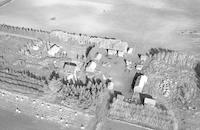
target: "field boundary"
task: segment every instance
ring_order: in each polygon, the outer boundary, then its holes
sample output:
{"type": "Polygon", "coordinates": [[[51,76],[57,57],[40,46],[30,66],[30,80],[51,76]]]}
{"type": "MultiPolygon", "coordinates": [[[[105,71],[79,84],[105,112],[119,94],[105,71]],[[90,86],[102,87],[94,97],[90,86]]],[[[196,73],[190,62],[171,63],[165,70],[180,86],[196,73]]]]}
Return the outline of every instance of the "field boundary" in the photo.
{"type": "Polygon", "coordinates": [[[154,130],[154,129],[140,125],[131,123],[117,119],[106,118],[108,119],[108,120],[117,122],[130,125],[133,126],[140,128],[142,128],[146,130],[154,130]]]}

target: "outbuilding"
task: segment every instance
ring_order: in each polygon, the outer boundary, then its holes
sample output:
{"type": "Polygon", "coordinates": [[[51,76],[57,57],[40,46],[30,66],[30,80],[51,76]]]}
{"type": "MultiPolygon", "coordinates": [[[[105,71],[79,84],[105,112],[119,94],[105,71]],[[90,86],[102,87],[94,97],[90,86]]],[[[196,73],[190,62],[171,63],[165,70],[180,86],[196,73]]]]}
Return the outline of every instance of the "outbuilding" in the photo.
{"type": "Polygon", "coordinates": [[[121,101],[123,101],[125,97],[123,95],[119,94],[117,94],[117,99],[121,101]]]}
{"type": "Polygon", "coordinates": [[[108,55],[116,55],[117,53],[117,51],[116,50],[108,49],[108,55]]]}
{"type": "Polygon", "coordinates": [[[94,72],[96,68],[97,64],[93,61],[92,61],[87,65],[86,70],[86,72],[94,72]]]}
{"type": "Polygon", "coordinates": [[[147,76],[143,75],[142,75],[138,77],[135,84],[134,88],[134,92],[141,93],[142,93],[143,88],[146,83],[148,79],[147,76]]]}
{"type": "Polygon", "coordinates": [[[145,62],[147,59],[148,58],[147,55],[141,55],[140,58],[140,60],[145,62]]]}
{"type": "Polygon", "coordinates": [[[118,53],[117,53],[119,57],[123,57],[124,56],[124,52],[122,51],[118,51],[118,53]]]}
{"type": "Polygon", "coordinates": [[[133,52],[133,48],[128,48],[127,51],[128,54],[132,54],[133,52]]]}
{"type": "Polygon", "coordinates": [[[145,106],[146,105],[153,106],[153,108],[156,104],[156,100],[149,98],[145,98],[144,101],[145,106]]]}
{"type": "Polygon", "coordinates": [[[56,56],[54,55],[60,51],[60,47],[55,44],[53,45],[52,45],[48,51],[48,54],[51,56],[56,56]]]}
{"type": "Polygon", "coordinates": [[[126,65],[129,66],[132,64],[132,61],[126,60],[126,65]]]}
{"type": "Polygon", "coordinates": [[[94,59],[97,61],[100,61],[102,57],[102,54],[101,53],[97,53],[94,59]]]}
{"type": "Polygon", "coordinates": [[[136,70],[142,71],[141,70],[143,69],[143,65],[140,65],[140,64],[136,66],[136,70]]]}
{"type": "Polygon", "coordinates": [[[114,88],[114,83],[113,82],[109,82],[108,84],[108,88],[109,90],[113,90],[114,88]]]}

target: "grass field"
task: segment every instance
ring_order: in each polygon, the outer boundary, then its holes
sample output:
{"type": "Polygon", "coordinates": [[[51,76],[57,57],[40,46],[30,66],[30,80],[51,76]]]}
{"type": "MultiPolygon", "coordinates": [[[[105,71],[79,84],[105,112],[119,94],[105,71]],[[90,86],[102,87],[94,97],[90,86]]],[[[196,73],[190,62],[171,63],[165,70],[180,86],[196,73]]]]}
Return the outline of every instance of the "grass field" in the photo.
{"type": "Polygon", "coordinates": [[[58,125],[49,123],[45,121],[37,120],[33,118],[31,118],[27,116],[21,115],[17,115],[16,113],[7,111],[5,110],[0,109],[0,125],[2,130],[42,130],[46,129],[51,130],[61,129],[62,128],[58,125]],[[12,126],[11,124],[12,122],[12,126]]]}
{"type": "Polygon", "coordinates": [[[140,50],[146,50],[152,47],[165,47],[173,49],[181,50],[198,55],[200,51],[199,34],[196,38],[180,33],[183,31],[199,31],[199,20],[200,16],[198,12],[200,3],[198,0],[193,0],[192,2],[185,0],[180,1],[176,0],[175,1],[163,0],[165,1],[158,0],[152,1],[154,0],[126,0],[122,2],[119,0],[111,0],[107,1],[97,0],[94,1],[90,0],[49,0],[17,0],[0,8],[0,23],[37,28],[41,28],[46,30],[57,29],[65,30],[70,32],[83,33],[91,35],[114,37],[127,41],[128,41],[133,45],[139,46],[140,50]]]}

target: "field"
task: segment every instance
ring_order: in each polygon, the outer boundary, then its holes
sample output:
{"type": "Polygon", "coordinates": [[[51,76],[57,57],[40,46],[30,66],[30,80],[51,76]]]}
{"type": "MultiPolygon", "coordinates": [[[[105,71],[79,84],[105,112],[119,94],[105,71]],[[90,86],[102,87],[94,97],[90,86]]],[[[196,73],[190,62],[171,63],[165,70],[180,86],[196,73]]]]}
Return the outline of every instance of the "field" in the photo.
{"type": "Polygon", "coordinates": [[[186,0],[179,1],[177,0],[173,1],[166,0],[162,1],[158,0],[154,1],[152,0],[148,0],[148,2],[137,0],[127,0],[122,2],[119,0],[111,0],[107,1],[97,0],[93,1],[89,0],[79,1],[81,0],[53,0],[49,1],[41,0],[17,0],[0,8],[0,23],[10,24],[10,25],[30,27],[38,29],[48,30],[57,29],[61,29],[70,32],[82,33],[90,35],[96,35],[100,36],[113,37],[127,41],[139,48],[138,52],[145,51],[150,48],[159,47],[181,50],[194,54],[199,55],[200,50],[199,39],[199,33],[194,33],[199,31],[199,13],[199,1],[197,0],[190,2],[186,0]],[[195,37],[190,35],[195,34],[195,37]]]}
{"type": "Polygon", "coordinates": [[[12,129],[19,130],[27,130],[27,129],[31,130],[31,128],[34,128],[34,130],[42,130],[47,129],[52,130],[61,129],[59,125],[54,124],[39,120],[22,115],[18,115],[12,112],[10,112],[6,110],[0,110],[1,122],[0,120],[1,129],[5,129],[14,130],[12,129]],[[11,121],[12,123],[12,125],[8,125],[10,124],[11,121]]]}

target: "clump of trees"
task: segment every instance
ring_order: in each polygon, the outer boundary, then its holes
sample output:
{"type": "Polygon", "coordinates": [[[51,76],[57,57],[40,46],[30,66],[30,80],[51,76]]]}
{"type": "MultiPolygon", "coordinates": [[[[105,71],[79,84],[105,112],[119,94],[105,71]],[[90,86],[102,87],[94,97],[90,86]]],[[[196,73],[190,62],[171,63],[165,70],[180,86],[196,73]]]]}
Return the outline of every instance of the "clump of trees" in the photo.
{"type": "Polygon", "coordinates": [[[2,24],[1,23],[0,28],[1,31],[13,34],[18,34],[26,36],[29,36],[35,38],[40,38],[46,40],[49,38],[49,33],[50,32],[39,29],[28,28],[22,27],[12,26],[4,24],[2,24]]]}
{"type": "Polygon", "coordinates": [[[106,85],[99,80],[97,79],[91,79],[87,78],[86,83],[84,83],[80,80],[76,80],[75,82],[71,80],[70,81],[63,79],[62,80],[63,86],[61,92],[64,97],[64,99],[68,100],[70,99],[77,100],[78,102],[78,106],[85,109],[89,108],[91,106],[96,106],[96,102],[95,102],[99,96],[104,90],[106,87],[106,85]]]}
{"type": "Polygon", "coordinates": [[[199,61],[196,65],[194,70],[195,70],[197,81],[197,85],[200,90],[200,63],[199,61]]]}
{"type": "Polygon", "coordinates": [[[148,55],[149,55],[154,58],[154,59],[158,61],[162,61],[166,63],[167,64],[169,64],[179,66],[185,66],[190,68],[194,68],[196,64],[196,60],[194,56],[187,55],[173,50],[160,48],[152,48],[151,50],[150,48],[148,55]]]}
{"type": "Polygon", "coordinates": [[[163,52],[167,53],[170,52],[174,52],[174,50],[172,50],[164,48],[151,48],[147,54],[151,56],[153,56],[163,52]]]}

